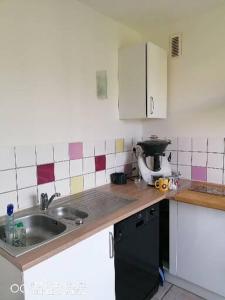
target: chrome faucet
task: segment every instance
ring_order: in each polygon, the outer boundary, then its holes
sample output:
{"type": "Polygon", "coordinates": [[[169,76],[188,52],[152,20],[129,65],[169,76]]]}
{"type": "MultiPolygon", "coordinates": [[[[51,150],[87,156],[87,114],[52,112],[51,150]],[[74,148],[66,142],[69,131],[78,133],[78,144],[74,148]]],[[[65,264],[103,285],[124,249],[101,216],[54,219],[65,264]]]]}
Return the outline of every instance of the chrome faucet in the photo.
{"type": "Polygon", "coordinates": [[[48,195],[47,193],[43,193],[41,194],[40,203],[40,209],[44,211],[46,211],[51,203],[55,197],[60,197],[61,195],[62,194],[58,193],[53,194],[48,200],[48,195]]]}

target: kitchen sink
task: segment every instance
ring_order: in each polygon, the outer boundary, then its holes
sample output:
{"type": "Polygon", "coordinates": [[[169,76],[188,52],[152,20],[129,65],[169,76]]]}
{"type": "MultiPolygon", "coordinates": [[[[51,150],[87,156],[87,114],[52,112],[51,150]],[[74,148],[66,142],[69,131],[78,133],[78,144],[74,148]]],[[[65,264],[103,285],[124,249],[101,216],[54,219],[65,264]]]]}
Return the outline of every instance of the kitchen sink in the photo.
{"type": "Polygon", "coordinates": [[[88,213],[87,213],[83,211],[70,206],[61,206],[59,207],[54,207],[49,209],[48,211],[48,215],[58,218],[60,218],[70,220],[76,220],[77,218],[82,219],[84,219],[88,217],[88,213]]]}
{"type": "MultiPolygon", "coordinates": [[[[15,223],[17,223],[22,222],[24,227],[26,230],[26,244],[22,247],[27,247],[42,243],[49,240],[58,235],[62,233],[66,230],[66,225],[61,222],[50,217],[45,215],[37,215],[33,214],[35,215],[30,215],[15,219],[15,223]]],[[[0,226],[0,239],[6,243],[5,229],[5,225],[1,225],[3,226],[0,226]]]]}

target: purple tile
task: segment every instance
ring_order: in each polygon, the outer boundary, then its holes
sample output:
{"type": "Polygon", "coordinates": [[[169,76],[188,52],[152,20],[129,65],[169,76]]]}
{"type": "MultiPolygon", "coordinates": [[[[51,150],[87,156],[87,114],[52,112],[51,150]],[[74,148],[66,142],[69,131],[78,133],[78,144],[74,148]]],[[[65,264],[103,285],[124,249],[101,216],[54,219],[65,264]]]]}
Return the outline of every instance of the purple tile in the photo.
{"type": "Polygon", "coordinates": [[[127,164],[124,166],[124,170],[125,174],[127,174],[129,176],[133,175],[132,174],[132,164],[127,164]]]}
{"type": "Polygon", "coordinates": [[[49,164],[39,165],[37,167],[37,177],[38,185],[46,183],[53,182],[55,180],[54,171],[54,163],[49,164]]]}
{"type": "Polygon", "coordinates": [[[106,169],[106,156],[104,155],[99,155],[101,156],[96,156],[95,159],[95,170],[97,171],[101,171],[106,169]]]}
{"type": "Polygon", "coordinates": [[[69,156],[70,160],[74,160],[83,158],[83,143],[81,142],[77,142],[73,143],[69,143],[69,156]]]}
{"type": "Polygon", "coordinates": [[[192,166],[192,180],[201,181],[207,181],[207,168],[205,167],[200,167],[192,166]]]}

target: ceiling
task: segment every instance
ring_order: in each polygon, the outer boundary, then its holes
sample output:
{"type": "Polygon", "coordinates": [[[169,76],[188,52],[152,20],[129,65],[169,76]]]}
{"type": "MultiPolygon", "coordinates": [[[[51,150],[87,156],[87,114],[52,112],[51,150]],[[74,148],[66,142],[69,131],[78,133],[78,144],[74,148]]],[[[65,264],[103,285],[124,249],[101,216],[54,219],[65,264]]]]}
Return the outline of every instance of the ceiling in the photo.
{"type": "Polygon", "coordinates": [[[187,18],[205,13],[225,3],[225,0],[78,0],[81,2],[90,6],[103,14],[111,17],[144,34],[146,34],[151,26],[167,26],[182,19],[187,18]]]}

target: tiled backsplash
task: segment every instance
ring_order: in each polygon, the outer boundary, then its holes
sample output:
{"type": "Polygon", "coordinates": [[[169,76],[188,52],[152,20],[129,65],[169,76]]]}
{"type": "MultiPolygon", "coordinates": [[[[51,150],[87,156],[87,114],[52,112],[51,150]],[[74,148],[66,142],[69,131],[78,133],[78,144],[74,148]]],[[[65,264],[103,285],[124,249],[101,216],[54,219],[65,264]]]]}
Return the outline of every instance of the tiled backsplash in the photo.
{"type": "Polygon", "coordinates": [[[124,171],[128,174],[132,174],[132,169],[136,167],[136,159],[132,151],[133,145],[136,145],[136,138],[122,138],[118,139],[111,139],[92,142],[90,141],[30,146],[0,147],[0,215],[6,214],[6,207],[8,203],[14,203],[16,210],[30,207],[37,204],[41,193],[45,192],[50,195],[57,191],[63,196],[79,192],[105,184],[110,182],[110,174],[116,171],[124,171]]]}
{"type": "Polygon", "coordinates": [[[171,138],[172,144],[168,146],[167,151],[166,150],[168,156],[171,151],[172,155],[172,169],[181,173],[181,177],[184,178],[201,181],[205,181],[218,184],[225,184],[224,160],[225,158],[224,153],[225,145],[223,137],[214,138],[200,137],[178,137],[176,138],[171,138]]]}
{"type": "MultiPolygon", "coordinates": [[[[41,193],[45,192],[50,195],[58,191],[63,197],[72,193],[78,193],[110,182],[110,173],[123,171],[130,175],[137,166],[136,159],[132,151],[132,149],[140,139],[134,138],[119,138],[106,140],[77,142],[30,146],[0,147],[0,215],[6,214],[6,207],[8,203],[14,203],[16,210],[30,207],[37,204],[41,193]]],[[[225,160],[224,151],[225,147],[224,138],[188,137],[171,138],[172,144],[168,146],[166,154],[172,153],[171,165],[173,170],[181,172],[181,177],[194,180],[206,181],[221,184],[225,184],[224,160],[225,160]]]]}

